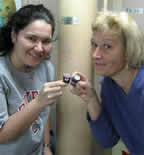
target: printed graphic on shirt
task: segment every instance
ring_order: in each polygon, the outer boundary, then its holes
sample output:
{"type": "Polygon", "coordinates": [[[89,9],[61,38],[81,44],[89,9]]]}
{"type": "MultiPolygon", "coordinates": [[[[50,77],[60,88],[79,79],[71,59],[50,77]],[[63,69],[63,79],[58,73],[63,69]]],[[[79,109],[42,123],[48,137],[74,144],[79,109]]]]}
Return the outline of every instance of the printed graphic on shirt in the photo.
{"type": "Polygon", "coordinates": [[[41,118],[40,117],[32,123],[31,128],[33,134],[36,134],[40,131],[42,122],[41,118]]]}
{"type": "Polygon", "coordinates": [[[130,154],[124,151],[122,151],[122,155],[130,155],[130,154]]]}
{"type": "MultiPolygon", "coordinates": [[[[27,104],[36,97],[39,93],[37,90],[29,90],[31,91],[27,91],[24,95],[23,100],[19,107],[18,106],[18,110],[16,111],[21,111],[26,105],[27,104]]],[[[33,133],[36,134],[37,134],[40,129],[41,124],[41,120],[42,121],[40,117],[38,117],[37,120],[36,120],[32,123],[31,127],[30,127],[33,133]]]]}

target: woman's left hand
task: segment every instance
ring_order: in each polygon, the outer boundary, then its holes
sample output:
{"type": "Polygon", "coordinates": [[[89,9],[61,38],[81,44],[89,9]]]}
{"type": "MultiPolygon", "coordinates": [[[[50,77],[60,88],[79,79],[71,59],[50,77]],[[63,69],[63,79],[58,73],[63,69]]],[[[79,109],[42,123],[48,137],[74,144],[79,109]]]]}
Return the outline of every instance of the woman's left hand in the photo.
{"type": "Polygon", "coordinates": [[[53,155],[51,151],[50,147],[44,147],[43,150],[43,155],[53,155]]]}

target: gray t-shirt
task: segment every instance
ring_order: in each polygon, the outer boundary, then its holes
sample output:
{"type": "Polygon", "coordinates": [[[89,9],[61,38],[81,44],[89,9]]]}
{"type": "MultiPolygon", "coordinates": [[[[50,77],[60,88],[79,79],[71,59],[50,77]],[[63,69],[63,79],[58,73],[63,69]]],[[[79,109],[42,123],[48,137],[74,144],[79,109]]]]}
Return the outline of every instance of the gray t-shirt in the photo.
{"type": "MultiPolygon", "coordinates": [[[[39,91],[42,87],[45,82],[52,81],[54,80],[54,69],[52,64],[48,60],[44,60],[41,64],[33,69],[33,71],[29,72],[20,72],[14,68],[12,64],[10,63],[9,58],[8,56],[1,56],[0,59],[0,128],[2,128],[5,123],[9,118],[9,116],[10,116],[18,111],[19,111],[27,104],[38,95],[39,91]]],[[[38,118],[33,123],[30,127],[23,135],[18,137],[11,141],[7,144],[0,144],[0,155],[42,155],[42,148],[43,134],[46,123],[47,122],[50,109],[49,105],[48,107],[43,110],[40,114],[38,118]]]]}

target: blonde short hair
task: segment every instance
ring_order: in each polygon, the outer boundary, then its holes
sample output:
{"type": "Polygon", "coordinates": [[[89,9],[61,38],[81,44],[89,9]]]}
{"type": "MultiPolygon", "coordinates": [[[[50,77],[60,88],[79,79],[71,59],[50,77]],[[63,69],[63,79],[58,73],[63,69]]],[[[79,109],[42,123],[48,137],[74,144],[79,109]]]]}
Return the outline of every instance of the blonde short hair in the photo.
{"type": "Polygon", "coordinates": [[[140,29],[136,23],[134,19],[125,12],[120,12],[118,13],[114,12],[106,11],[104,12],[99,12],[94,21],[92,25],[92,31],[95,32],[106,32],[116,35],[120,36],[121,39],[125,49],[125,54],[127,62],[128,67],[137,68],[139,68],[143,63],[144,65],[144,37],[143,33],[140,29]]]}

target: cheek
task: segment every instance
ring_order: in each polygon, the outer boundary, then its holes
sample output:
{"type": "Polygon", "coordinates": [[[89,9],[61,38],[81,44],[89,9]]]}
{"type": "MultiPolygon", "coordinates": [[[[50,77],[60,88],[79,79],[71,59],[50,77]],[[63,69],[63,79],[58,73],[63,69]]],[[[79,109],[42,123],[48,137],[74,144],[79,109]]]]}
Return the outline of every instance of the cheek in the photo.
{"type": "Polygon", "coordinates": [[[23,47],[27,49],[31,49],[34,48],[34,45],[28,42],[24,42],[23,45],[23,47]]]}
{"type": "Polygon", "coordinates": [[[116,52],[118,53],[114,52],[116,53],[113,52],[113,53],[105,57],[105,59],[109,65],[110,68],[111,66],[114,70],[115,67],[115,69],[122,68],[125,64],[125,56],[121,53],[123,52],[116,52]]]}
{"type": "Polygon", "coordinates": [[[126,58],[123,52],[121,50],[121,54],[117,57],[120,59],[118,59],[120,64],[122,65],[122,66],[126,64],[126,58]]]}
{"type": "Polygon", "coordinates": [[[45,50],[47,55],[51,52],[52,48],[52,47],[51,43],[47,48],[46,50],[45,50]]]}
{"type": "Polygon", "coordinates": [[[23,50],[28,50],[33,48],[33,46],[28,42],[24,40],[20,40],[19,45],[19,47],[23,50]]]}
{"type": "Polygon", "coordinates": [[[119,71],[124,68],[126,63],[125,64],[125,60],[123,56],[119,57],[116,57],[118,58],[114,60],[112,64],[112,68],[113,68],[117,71],[119,71]]]}

